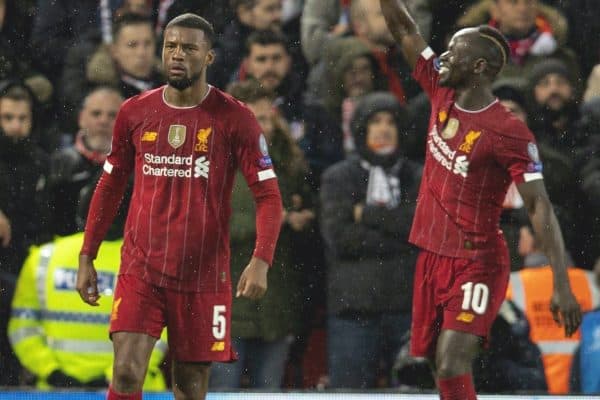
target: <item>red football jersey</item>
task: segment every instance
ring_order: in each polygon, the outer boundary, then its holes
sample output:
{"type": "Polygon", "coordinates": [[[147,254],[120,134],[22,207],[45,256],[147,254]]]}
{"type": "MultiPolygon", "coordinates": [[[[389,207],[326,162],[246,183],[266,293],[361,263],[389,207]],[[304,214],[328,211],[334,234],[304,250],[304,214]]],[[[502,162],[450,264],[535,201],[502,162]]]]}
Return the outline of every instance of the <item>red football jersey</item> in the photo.
{"type": "Polygon", "coordinates": [[[165,86],[131,98],[124,103],[116,119],[111,150],[104,167],[105,172],[112,175],[128,175],[134,170],[134,189],[124,233],[121,273],[135,274],[159,286],[184,291],[227,291],[230,286],[229,261],[230,257],[229,236],[230,198],[236,169],[241,170],[249,186],[276,177],[268,155],[267,143],[257,122],[250,110],[241,103],[212,86],[201,103],[192,107],[177,107],[167,104],[163,96],[165,86]]]}
{"type": "Polygon", "coordinates": [[[418,59],[413,75],[430,98],[432,109],[426,146],[425,166],[409,241],[420,247],[444,256],[489,260],[495,262],[506,262],[507,253],[506,246],[499,224],[502,206],[509,184],[513,181],[517,184],[542,178],[541,164],[533,135],[523,122],[516,118],[496,100],[485,108],[475,111],[465,110],[455,103],[455,90],[439,86],[438,59],[430,48],[426,48],[418,59]]]}

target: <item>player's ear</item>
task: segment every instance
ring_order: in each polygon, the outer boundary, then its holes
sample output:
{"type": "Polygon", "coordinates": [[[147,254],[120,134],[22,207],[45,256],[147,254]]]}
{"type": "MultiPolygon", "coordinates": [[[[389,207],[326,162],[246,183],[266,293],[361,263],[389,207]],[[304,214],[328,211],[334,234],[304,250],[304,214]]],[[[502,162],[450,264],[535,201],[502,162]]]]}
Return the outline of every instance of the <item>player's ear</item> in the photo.
{"type": "Polygon", "coordinates": [[[215,50],[211,49],[207,52],[205,59],[205,61],[206,65],[210,65],[214,63],[216,56],[215,50]]]}
{"type": "Polygon", "coordinates": [[[482,58],[477,58],[474,63],[473,72],[478,75],[484,73],[488,68],[488,62],[486,59],[482,58]]]}

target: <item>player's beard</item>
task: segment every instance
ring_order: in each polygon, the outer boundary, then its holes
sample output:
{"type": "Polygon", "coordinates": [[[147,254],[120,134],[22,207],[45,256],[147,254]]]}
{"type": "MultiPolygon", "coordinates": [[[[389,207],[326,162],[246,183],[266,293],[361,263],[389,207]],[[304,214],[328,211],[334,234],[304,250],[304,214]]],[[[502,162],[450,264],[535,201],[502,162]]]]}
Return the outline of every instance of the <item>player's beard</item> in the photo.
{"type": "Polygon", "coordinates": [[[190,87],[198,81],[202,75],[202,71],[188,77],[180,78],[168,78],[168,84],[172,87],[180,91],[182,91],[190,87]]]}

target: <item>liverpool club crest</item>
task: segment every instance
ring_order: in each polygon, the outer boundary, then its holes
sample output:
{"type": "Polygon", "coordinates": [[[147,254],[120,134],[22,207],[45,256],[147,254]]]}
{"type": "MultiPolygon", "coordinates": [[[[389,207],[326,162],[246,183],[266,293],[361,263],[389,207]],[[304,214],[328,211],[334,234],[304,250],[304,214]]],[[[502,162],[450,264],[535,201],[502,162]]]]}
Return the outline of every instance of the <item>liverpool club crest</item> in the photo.
{"type": "Polygon", "coordinates": [[[176,149],[180,147],[185,142],[186,134],[186,125],[170,125],[168,133],[168,142],[172,147],[176,149]]]}

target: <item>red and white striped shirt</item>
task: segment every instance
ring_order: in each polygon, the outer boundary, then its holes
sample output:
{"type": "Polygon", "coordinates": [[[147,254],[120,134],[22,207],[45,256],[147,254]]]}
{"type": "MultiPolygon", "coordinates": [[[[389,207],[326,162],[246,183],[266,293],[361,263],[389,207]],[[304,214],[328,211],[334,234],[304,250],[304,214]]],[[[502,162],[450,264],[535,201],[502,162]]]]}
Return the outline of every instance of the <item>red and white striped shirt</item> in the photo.
{"type": "Polygon", "coordinates": [[[111,150],[104,167],[105,172],[98,185],[90,209],[82,253],[94,256],[106,229],[106,219],[112,219],[130,173],[134,172],[134,188],[125,229],[120,273],[134,274],[156,285],[182,291],[215,292],[227,291],[230,287],[230,255],[229,236],[230,198],[236,170],[240,168],[257,201],[257,240],[254,255],[271,263],[280,225],[281,201],[275,174],[268,155],[267,145],[258,123],[249,109],[228,95],[213,87],[200,104],[192,107],[175,107],[165,102],[162,87],[133,97],[124,103],[116,119],[111,150]],[[107,209],[108,217],[103,215],[103,208],[107,209]]]}
{"type": "Polygon", "coordinates": [[[413,75],[430,98],[432,109],[426,146],[426,160],[414,219],[409,241],[419,247],[444,256],[488,260],[495,263],[504,263],[508,255],[505,242],[499,224],[503,201],[511,181],[518,184],[542,178],[540,161],[534,137],[526,125],[516,118],[496,100],[482,110],[472,111],[463,109],[455,103],[455,89],[440,86],[436,55],[427,47],[418,59],[413,75]]]}

